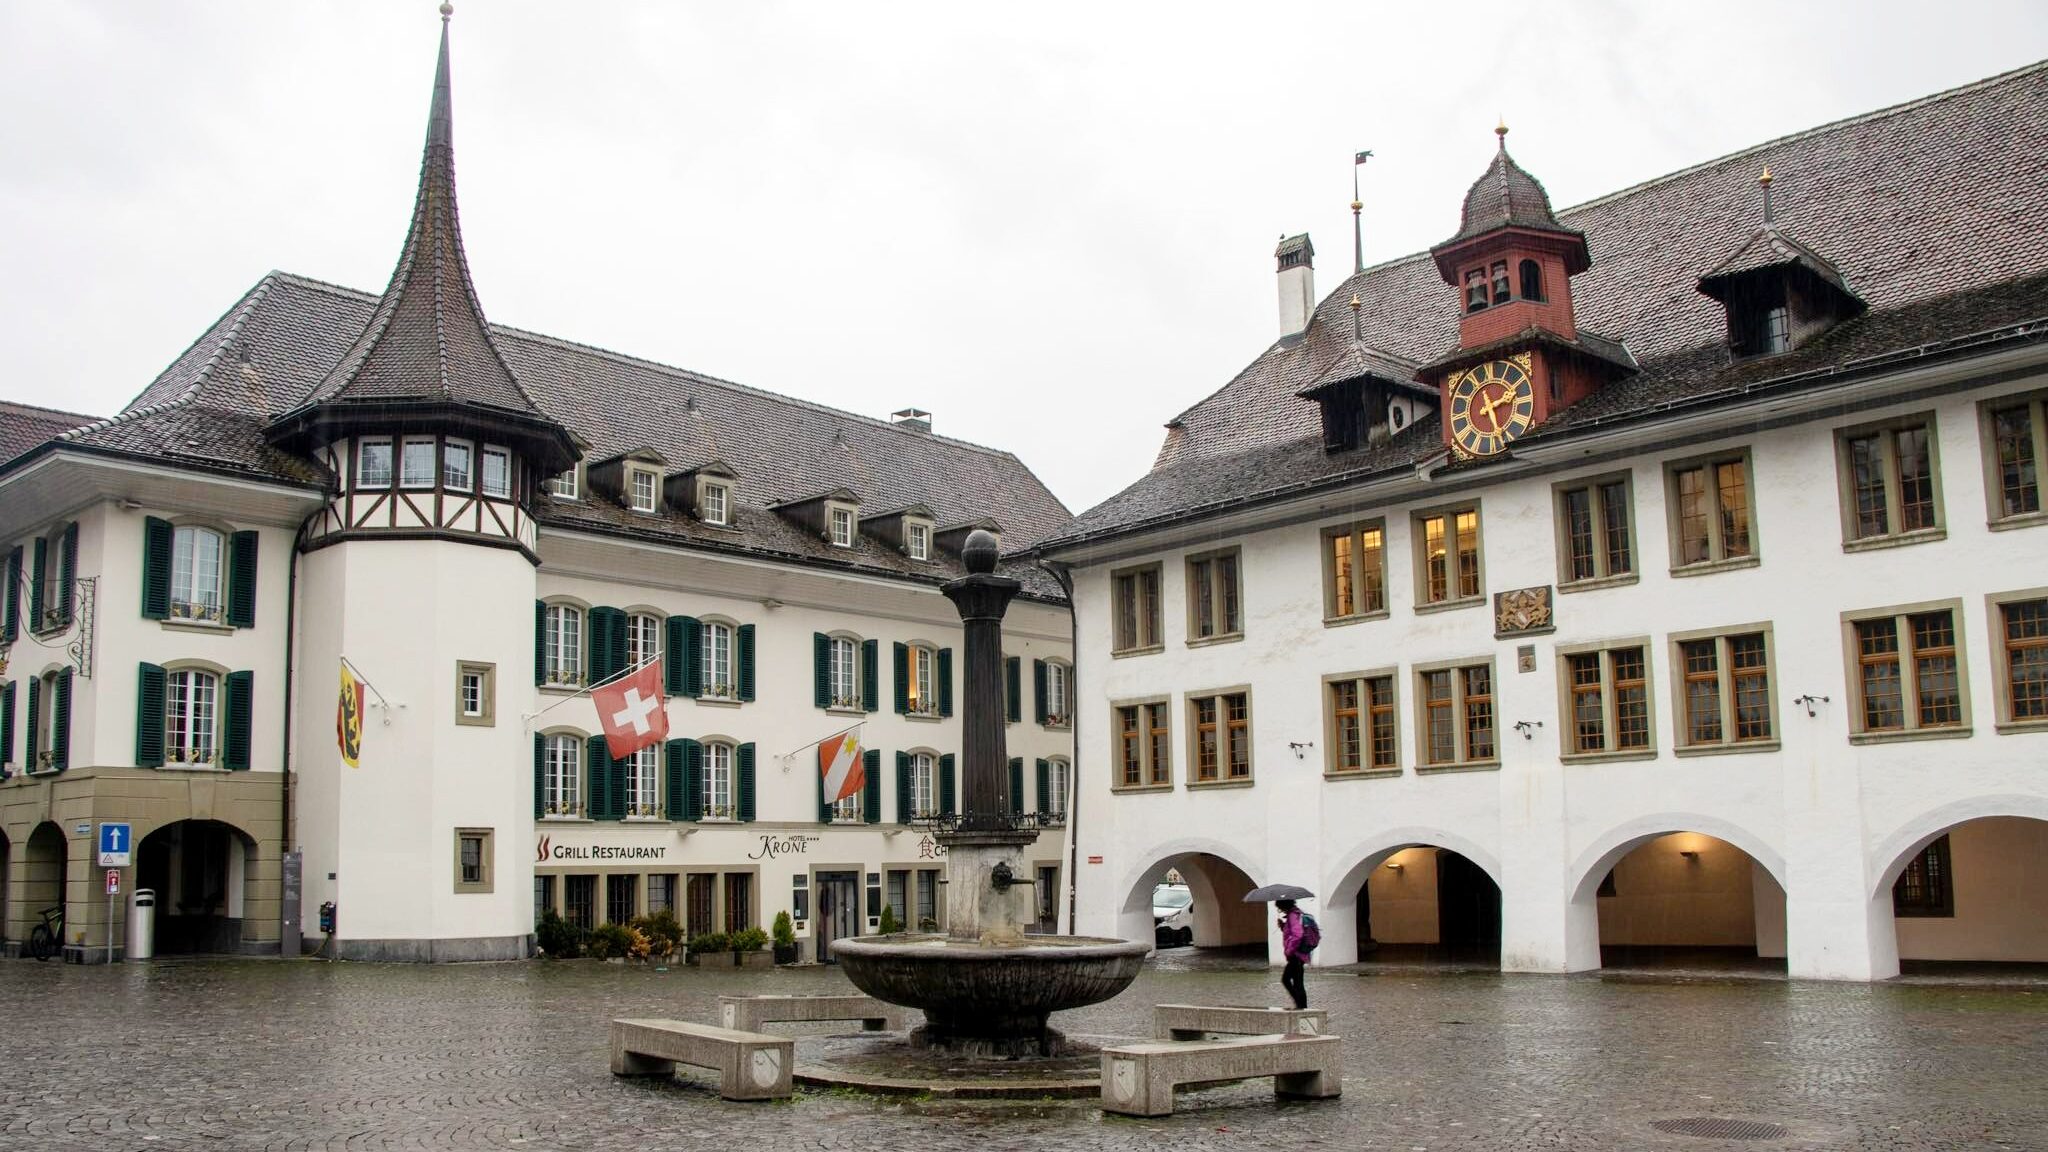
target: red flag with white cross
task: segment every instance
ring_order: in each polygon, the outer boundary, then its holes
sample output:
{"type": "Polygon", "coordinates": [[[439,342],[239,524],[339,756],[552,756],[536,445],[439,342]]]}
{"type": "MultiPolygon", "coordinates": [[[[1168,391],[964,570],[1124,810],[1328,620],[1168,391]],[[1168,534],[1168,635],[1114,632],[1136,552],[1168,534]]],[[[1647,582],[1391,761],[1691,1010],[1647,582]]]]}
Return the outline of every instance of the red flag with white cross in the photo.
{"type": "Polygon", "coordinates": [[[614,759],[624,759],[640,749],[665,740],[669,732],[658,661],[650,661],[636,671],[592,689],[591,694],[605,734],[610,755],[614,759]]]}

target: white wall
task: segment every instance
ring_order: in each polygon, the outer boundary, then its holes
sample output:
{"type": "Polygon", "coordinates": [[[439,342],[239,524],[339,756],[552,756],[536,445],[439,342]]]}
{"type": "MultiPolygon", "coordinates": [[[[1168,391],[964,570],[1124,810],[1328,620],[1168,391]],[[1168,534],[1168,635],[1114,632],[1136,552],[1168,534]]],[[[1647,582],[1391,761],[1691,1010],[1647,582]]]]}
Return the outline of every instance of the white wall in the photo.
{"type": "Polygon", "coordinates": [[[2048,955],[2048,855],[2048,824],[2038,820],[1992,817],[1964,824],[1950,832],[1950,861],[1954,877],[1954,916],[1938,918],[1896,917],[1899,955],[1907,959],[1944,960],[2039,960],[2048,955]]]}

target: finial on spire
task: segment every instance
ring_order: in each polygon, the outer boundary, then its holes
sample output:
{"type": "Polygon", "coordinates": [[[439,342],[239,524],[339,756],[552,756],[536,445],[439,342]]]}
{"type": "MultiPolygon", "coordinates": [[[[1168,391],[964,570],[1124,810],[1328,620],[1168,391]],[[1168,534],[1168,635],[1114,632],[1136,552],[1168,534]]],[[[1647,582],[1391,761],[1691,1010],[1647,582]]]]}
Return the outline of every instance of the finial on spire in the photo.
{"type": "Polygon", "coordinates": [[[1353,319],[1353,333],[1354,341],[1361,340],[1360,323],[1360,315],[1362,307],[1362,300],[1358,293],[1354,292],[1349,300],[1348,305],[1351,310],[1353,319]]]}
{"type": "Polygon", "coordinates": [[[1496,128],[1493,130],[1497,137],[1499,146],[1504,152],[1505,144],[1505,137],[1508,133],[1509,129],[1505,123],[1504,115],[1498,118],[1496,128]]]}
{"type": "Polygon", "coordinates": [[[444,23],[448,22],[452,16],[454,9],[452,3],[445,1],[439,5],[439,12],[444,23]]]}
{"type": "Polygon", "coordinates": [[[1762,202],[1764,222],[1767,226],[1773,223],[1773,214],[1770,193],[1770,189],[1773,177],[1767,164],[1757,179],[1762,192],[1762,202]]]}
{"type": "Polygon", "coordinates": [[[1354,196],[1351,207],[1354,217],[1354,274],[1363,271],[1362,247],[1362,227],[1361,222],[1362,200],[1360,196],[1358,171],[1373,155],[1372,150],[1361,150],[1355,154],[1354,169],[1354,196]]]}

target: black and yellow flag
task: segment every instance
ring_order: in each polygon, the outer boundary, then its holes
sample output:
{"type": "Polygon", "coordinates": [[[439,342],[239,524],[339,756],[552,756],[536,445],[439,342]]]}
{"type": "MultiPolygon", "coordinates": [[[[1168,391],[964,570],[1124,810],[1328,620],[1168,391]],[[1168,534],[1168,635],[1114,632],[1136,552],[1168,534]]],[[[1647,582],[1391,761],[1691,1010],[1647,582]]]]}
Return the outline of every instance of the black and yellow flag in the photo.
{"type": "Polygon", "coordinates": [[[361,749],[362,721],[365,698],[365,684],[353,674],[347,662],[343,660],[340,675],[340,690],[337,717],[337,735],[342,758],[349,767],[358,767],[361,749]]]}

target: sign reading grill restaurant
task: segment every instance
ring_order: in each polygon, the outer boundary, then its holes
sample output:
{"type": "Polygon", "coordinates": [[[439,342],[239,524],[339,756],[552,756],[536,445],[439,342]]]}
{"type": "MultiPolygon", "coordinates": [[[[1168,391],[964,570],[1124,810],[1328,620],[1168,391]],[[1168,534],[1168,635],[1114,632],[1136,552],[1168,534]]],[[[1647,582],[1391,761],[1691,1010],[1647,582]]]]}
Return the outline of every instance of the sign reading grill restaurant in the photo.
{"type": "Polygon", "coordinates": [[[555,844],[551,835],[543,834],[537,840],[536,863],[591,861],[651,861],[666,860],[668,845],[555,844]]]}

